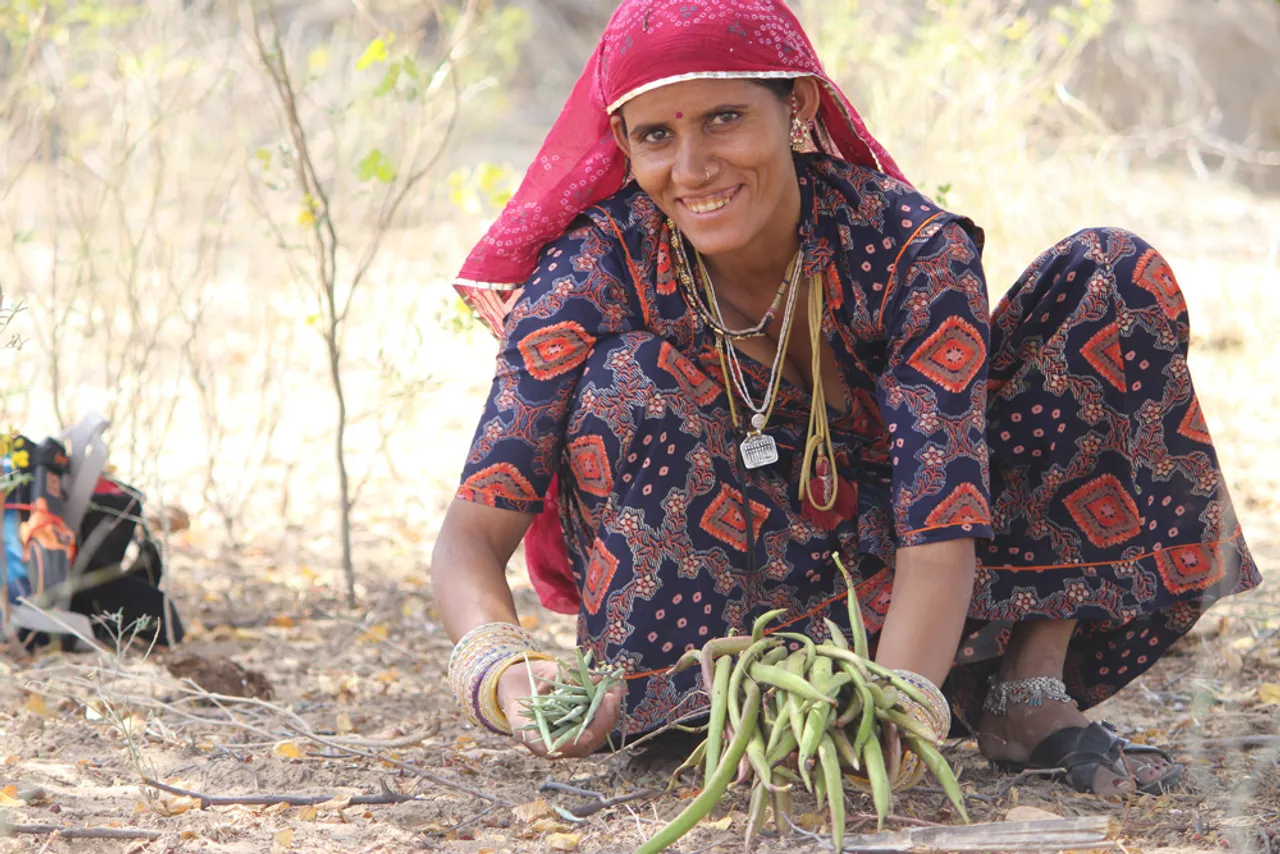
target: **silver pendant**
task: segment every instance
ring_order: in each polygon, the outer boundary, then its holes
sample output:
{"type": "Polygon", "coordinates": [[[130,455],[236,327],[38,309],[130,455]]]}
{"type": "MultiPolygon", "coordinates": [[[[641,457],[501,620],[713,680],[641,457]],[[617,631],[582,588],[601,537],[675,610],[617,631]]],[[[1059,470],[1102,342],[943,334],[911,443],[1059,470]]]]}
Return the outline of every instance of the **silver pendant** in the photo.
{"type": "Polygon", "coordinates": [[[754,432],[747,435],[740,445],[740,449],[744,463],[748,469],[752,470],[776,463],[779,458],[776,444],[772,436],[760,433],[754,432]]]}

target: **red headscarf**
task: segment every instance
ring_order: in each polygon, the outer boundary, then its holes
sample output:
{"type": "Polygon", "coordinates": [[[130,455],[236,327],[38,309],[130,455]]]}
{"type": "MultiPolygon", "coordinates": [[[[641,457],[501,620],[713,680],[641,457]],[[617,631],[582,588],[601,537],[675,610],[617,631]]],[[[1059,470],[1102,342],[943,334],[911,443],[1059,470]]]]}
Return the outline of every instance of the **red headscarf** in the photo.
{"type": "Polygon", "coordinates": [[[782,78],[815,77],[824,84],[815,141],[826,153],[906,180],[890,156],[867,131],[859,115],[825,71],[803,28],[783,0],[623,0],[613,15],[573,91],[516,193],[463,265],[454,286],[494,333],[499,335],[508,309],[533,271],[540,248],[560,236],[576,215],[622,189],[628,166],[611,133],[610,116],[628,100],[664,85],[699,78],[782,78]]]}
{"type": "MultiPolygon", "coordinates": [[[[803,28],[783,0],[624,0],[615,11],[573,91],[516,193],[468,258],[454,284],[463,298],[494,333],[500,335],[506,315],[535,266],[541,247],[560,236],[577,215],[623,188],[628,165],[611,132],[610,115],[632,98],[665,85],[704,78],[817,78],[823,85],[814,143],[828,154],[906,180],[890,156],[867,131],[859,115],[836,84],[828,78],[803,28]]],[[[558,518],[557,485],[554,478],[543,509],[524,540],[530,577],[545,607],[564,613],[575,613],[579,600],[558,518]]]]}

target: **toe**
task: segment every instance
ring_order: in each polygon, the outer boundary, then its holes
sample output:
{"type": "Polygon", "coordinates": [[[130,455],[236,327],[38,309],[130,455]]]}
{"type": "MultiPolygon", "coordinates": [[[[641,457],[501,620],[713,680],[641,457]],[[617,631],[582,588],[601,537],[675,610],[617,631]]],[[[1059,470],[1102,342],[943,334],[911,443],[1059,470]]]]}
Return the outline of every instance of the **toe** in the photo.
{"type": "Polygon", "coordinates": [[[1133,793],[1136,789],[1134,780],[1123,774],[1118,774],[1115,769],[1104,765],[1099,767],[1095,775],[1093,784],[1094,792],[1097,796],[1105,800],[1109,800],[1121,798],[1133,793]]]}

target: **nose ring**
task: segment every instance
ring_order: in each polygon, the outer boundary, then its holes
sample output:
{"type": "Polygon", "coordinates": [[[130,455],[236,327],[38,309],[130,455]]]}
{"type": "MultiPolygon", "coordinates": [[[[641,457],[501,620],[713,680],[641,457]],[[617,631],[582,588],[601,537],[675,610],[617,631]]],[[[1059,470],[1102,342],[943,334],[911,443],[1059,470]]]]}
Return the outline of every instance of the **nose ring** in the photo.
{"type": "Polygon", "coordinates": [[[707,182],[711,182],[712,175],[709,166],[705,170],[705,178],[707,182]]]}

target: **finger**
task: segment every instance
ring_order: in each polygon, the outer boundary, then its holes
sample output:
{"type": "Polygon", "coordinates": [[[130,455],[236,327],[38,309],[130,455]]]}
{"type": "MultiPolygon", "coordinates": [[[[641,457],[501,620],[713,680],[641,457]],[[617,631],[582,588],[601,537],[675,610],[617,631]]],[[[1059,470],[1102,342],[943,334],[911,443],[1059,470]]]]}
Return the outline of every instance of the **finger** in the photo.
{"type": "Polygon", "coordinates": [[[580,739],[575,743],[566,744],[562,750],[565,756],[583,757],[595,752],[606,740],[615,727],[620,716],[622,690],[610,690],[602,700],[596,714],[584,730],[580,739]]]}

